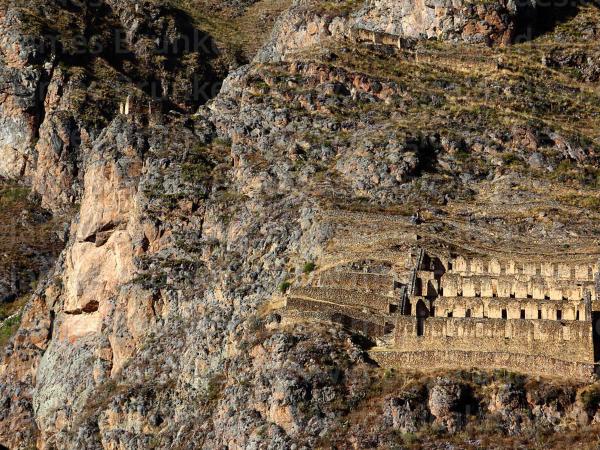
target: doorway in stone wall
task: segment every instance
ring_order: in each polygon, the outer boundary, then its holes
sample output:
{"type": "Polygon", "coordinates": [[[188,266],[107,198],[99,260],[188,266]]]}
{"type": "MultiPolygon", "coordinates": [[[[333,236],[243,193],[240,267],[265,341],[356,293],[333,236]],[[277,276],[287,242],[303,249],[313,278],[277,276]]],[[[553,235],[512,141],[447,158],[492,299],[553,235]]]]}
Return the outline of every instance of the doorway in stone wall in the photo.
{"type": "Polygon", "coordinates": [[[595,363],[600,361],[600,312],[592,312],[592,335],[593,339],[594,359],[595,363]]]}
{"type": "Polygon", "coordinates": [[[424,325],[425,321],[430,315],[429,310],[423,301],[424,300],[419,300],[416,306],[417,328],[417,336],[424,336],[424,325]]]}

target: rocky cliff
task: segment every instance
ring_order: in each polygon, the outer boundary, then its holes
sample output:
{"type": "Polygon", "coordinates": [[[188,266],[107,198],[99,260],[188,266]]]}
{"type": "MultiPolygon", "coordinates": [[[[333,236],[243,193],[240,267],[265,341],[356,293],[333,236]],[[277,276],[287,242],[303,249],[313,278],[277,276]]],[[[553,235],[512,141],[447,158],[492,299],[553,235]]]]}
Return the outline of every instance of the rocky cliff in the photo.
{"type": "Polygon", "coordinates": [[[36,286],[21,314],[20,328],[5,348],[0,370],[0,443],[10,448],[385,448],[454,442],[458,446],[561,445],[566,438],[590,447],[599,404],[598,386],[488,372],[423,374],[383,371],[364,353],[370,343],[332,324],[282,325],[272,302],[289,283],[306,276],[325,259],[378,251],[368,237],[380,218],[415,214],[471,223],[474,235],[456,237],[498,245],[498,232],[526,248],[530,240],[587,249],[596,243],[598,195],[598,10],[592,6],[553,12],[553,20],[529,28],[536,41],[510,45],[535,9],[520,10],[510,3],[342,2],[301,1],[282,13],[262,48],[233,40],[218,24],[231,19],[232,26],[258,29],[275,14],[272,2],[194,2],[194,9],[176,2],[123,0],[2,2],[1,27],[0,176],[31,188],[52,225],[44,240],[63,248],[36,286]],[[349,219],[348,212],[363,214],[357,226],[349,219]],[[56,244],[56,229],[64,240],[56,244]]]}

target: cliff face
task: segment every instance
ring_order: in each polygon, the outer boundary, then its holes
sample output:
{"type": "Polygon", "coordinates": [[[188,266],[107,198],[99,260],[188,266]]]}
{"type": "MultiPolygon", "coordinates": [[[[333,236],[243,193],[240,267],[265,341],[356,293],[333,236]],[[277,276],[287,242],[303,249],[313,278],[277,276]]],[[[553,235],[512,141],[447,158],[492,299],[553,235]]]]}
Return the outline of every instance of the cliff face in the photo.
{"type": "MultiPolygon", "coordinates": [[[[70,223],[64,250],[23,310],[20,328],[6,348],[0,369],[0,442],[11,448],[307,448],[332,445],[360,448],[443,440],[466,427],[479,438],[490,428],[525,442],[573,428],[573,439],[581,439],[597,419],[597,387],[529,380],[508,374],[442,374],[438,377],[383,372],[365,355],[365,341],[327,323],[284,326],[269,302],[277,298],[283,283],[307,276],[306,263],[376,254],[382,247],[367,238],[381,217],[421,211],[474,224],[473,237],[493,246],[495,229],[523,241],[534,239],[559,245],[591,246],[596,231],[598,126],[596,8],[588,7],[542,40],[540,48],[468,45],[461,41],[508,44],[518,26],[518,11],[508,4],[447,7],[417,3],[298,2],[281,16],[270,39],[250,64],[237,68],[240,57],[226,42],[215,41],[200,31],[202,22],[165,2],[111,0],[99,5],[51,3],[3,4],[0,66],[4,89],[0,104],[0,177],[20,180],[40,195],[42,205],[70,223]],[[412,39],[408,50],[356,40],[356,28],[412,39]],[[86,36],[83,50],[74,46],[76,35],[86,36]],[[350,218],[350,212],[363,214],[357,226],[350,218]],[[418,41],[423,37],[439,37],[439,42],[418,41]],[[41,29],[46,40],[31,39],[41,29]],[[570,125],[575,114],[582,127],[570,125]]],[[[257,8],[271,4],[265,0],[232,5],[239,17],[255,21],[257,8]]]]}

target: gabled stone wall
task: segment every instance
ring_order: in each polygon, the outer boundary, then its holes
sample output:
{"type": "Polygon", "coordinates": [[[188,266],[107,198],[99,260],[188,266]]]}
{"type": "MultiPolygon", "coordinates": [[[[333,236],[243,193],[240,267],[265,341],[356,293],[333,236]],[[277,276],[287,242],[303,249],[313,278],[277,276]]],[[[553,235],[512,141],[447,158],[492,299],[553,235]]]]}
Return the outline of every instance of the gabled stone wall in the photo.
{"type": "Polygon", "coordinates": [[[466,258],[462,256],[458,256],[452,260],[452,266],[447,269],[448,272],[464,275],[528,275],[554,279],[584,281],[594,281],[594,275],[599,269],[598,264],[547,262],[539,262],[508,260],[502,260],[495,258],[466,258]]]}
{"type": "Polygon", "coordinates": [[[480,318],[501,319],[505,310],[507,319],[556,320],[563,320],[572,321],[576,320],[585,321],[586,317],[585,303],[581,301],[553,301],[525,299],[499,298],[450,297],[449,297],[441,297],[435,300],[435,317],[441,318],[450,316],[455,317],[465,317],[480,318]]]}
{"type": "Polygon", "coordinates": [[[441,280],[442,295],[449,297],[484,297],[531,298],[539,300],[582,300],[587,289],[594,297],[596,288],[593,281],[562,279],[521,274],[497,275],[468,275],[452,272],[444,275],[441,280]]]}

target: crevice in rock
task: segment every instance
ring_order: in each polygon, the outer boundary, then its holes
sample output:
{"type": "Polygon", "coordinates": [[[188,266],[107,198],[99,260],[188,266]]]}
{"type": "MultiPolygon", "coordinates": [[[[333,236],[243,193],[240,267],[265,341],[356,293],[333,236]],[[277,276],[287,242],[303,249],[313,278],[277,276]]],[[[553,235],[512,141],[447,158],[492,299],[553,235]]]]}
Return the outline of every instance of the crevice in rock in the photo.
{"type": "Polygon", "coordinates": [[[33,132],[34,132],[33,136],[35,140],[33,146],[34,148],[40,136],[40,130],[45,120],[46,114],[46,99],[49,86],[53,76],[55,67],[53,63],[49,71],[43,71],[37,86],[35,93],[35,123],[33,132]]]}
{"type": "Polygon", "coordinates": [[[95,300],[88,302],[82,309],[82,312],[85,313],[92,313],[97,311],[99,307],[99,302],[95,300]]]}
{"type": "Polygon", "coordinates": [[[97,247],[99,247],[105,244],[115,230],[122,226],[122,223],[117,223],[110,221],[99,228],[94,232],[83,239],[82,242],[95,243],[97,247]]]}
{"type": "Polygon", "coordinates": [[[48,340],[51,340],[53,336],[53,333],[55,324],[55,320],[56,314],[54,310],[50,310],[49,315],[50,324],[48,330],[48,340]]]}
{"type": "Polygon", "coordinates": [[[80,315],[85,313],[88,314],[98,311],[99,306],[99,302],[95,300],[92,300],[85,305],[81,308],[74,309],[74,310],[65,311],[64,310],[65,314],[72,315],[80,315]]]}

